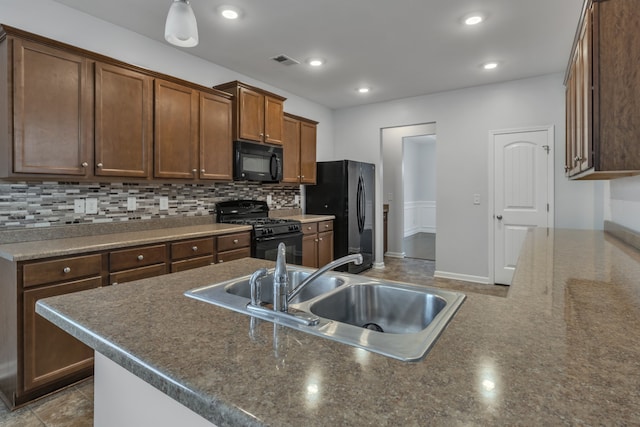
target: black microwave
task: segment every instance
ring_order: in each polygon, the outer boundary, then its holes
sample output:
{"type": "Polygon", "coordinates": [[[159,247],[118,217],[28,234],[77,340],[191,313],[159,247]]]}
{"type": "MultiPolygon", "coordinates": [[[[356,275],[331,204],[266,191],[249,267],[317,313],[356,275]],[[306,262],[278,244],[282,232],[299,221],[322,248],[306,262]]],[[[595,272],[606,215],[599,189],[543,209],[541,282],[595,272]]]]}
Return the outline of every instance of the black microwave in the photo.
{"type": "Polygon", "coordinates": [[[234,180],[268,182],[279,182],[282,180],[283,168],[283,149],[280,147],[243,141],[234,141],[234,160],[233,164],[234,180]]]}

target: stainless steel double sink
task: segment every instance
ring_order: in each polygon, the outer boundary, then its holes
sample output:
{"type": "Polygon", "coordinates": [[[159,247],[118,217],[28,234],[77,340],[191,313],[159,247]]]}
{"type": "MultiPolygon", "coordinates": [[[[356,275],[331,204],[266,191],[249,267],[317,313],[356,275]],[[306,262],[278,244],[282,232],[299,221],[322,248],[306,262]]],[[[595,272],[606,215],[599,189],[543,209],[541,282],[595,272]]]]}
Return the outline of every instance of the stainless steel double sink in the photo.
{"type": "MultiPolygon", "coordinates": [[[[255,312],[247,309],[250,298],[249,276],[242,277],[186,291],[186,296],[252,316],[283,324],[292,328],[405,361],[417,361],[423,359],[464,301],[465,295],[461,293],[390,281],[383,281],[345,273],[327,272],[311,283],[290,302],[290,310],[299,310],[320,317],[320,322],[314,326],[308,326],[255,312]]],[[[288,265],[289,286],[293,289],[316,270],[288,265]]],[[[273,270],[269,270],[269,275],[261,280],[262,302],[268,304],[273,302],[273,270]]]]}

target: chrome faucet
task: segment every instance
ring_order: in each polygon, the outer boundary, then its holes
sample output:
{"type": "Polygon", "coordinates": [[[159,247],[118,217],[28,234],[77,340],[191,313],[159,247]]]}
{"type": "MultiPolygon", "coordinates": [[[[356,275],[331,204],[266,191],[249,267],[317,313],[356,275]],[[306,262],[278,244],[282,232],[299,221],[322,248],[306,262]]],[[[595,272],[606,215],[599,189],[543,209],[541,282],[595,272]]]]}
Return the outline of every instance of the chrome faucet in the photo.
{"type": "Polygon", "coordinates": [[[352,262],[356,265],[361,265],[363,261],[363,258],[361,254],[351,254],[333,261],[320,268],[309,276],[304,280],[294,289],[287,294],[287,303],[297,296],[304,288],[320,276],[328,271],[336,268],[342,265],[352,262]]]}
{"type": "Polygon", "coordinates": [[[280,242],[277,249],[277,255],[276,264],[274,272],[273,289],[273,307],[275,311],[288,312],[288,275],[286,265],[286,247],[284,243],[280,242]]]}
{"type": "Polygon", "coordinates": [[[295,289],[288,291],[289,281],[286,265],[286,247],[284,243],[278,244],[276,264],[273,275],[273,310],[263,307],[261,303],[261,287],[260,280],[268,275],[267,269],[262,268],[253,273],[250,279],[251,300],[246,307],[251,311],[272,317],[295,322],[310,326],[318,324],[320,319],[315,315],[298,310],[293,309],[289,311],[289,302],[303,290],[307,286],[320,276],[328,271],[353,261],[356,265],[360,265],[363,261],[362,254],[354,254],[343,257],[333,261],[327,264],[316,271],[299,284],[295,289]]]}

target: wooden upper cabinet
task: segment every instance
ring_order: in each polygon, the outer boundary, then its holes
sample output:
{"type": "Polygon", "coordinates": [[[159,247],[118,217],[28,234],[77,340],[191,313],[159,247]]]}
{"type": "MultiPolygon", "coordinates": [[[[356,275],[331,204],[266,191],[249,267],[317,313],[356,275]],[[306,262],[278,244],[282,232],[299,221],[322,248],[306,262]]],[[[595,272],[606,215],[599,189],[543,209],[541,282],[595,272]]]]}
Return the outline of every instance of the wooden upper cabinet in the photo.
{"type": "Polygon", "coordinates": [[[283,175],[283,182],[289,183],[310,184],[316,184],[316,142],[317,122],[305,118],[284,113],[284,126],[283,149],[284,162],[283,175]]]}
{"type": "Polygon", "coordinates": [[[199,92],[191,88],[171,82],[155,79],[155,104],[154,161],[154,178],[172,178],[193,179],[197,178],[198,164],[198,122],[199,92]]]}
{"type": "Polygon", "coordinates": [[[301,126],[300,130],[301,136],[300,158],[301,178],[300,182],[303,184],[316,184],[316,174],[317,170],[316,165],[316,144],[317,122],[301,121],[301,126]]]}
{"type": "Polygon", "coordinates": [[[288,115],[284,115],[284,122],[283,155],[283,177],[282,182],[287,183],[300,183],[300,121],[288,115]]]}
{"type": "Polygon", "coordinates": [[[285,98],[269,92],[238,81],[234,81],[214,87],[217,89],[234,95],[233,106],[234,115],[233,130],[233,140],[239,139],[274,144],[283,144],[284,126],[283,119],[285,98]]]}
{"type": "Polygon", "coordinates": [[[264,126],[264,142],[275,144],[282,144],[283,136],[283,124],[284,102],[281,100],[271,96],[265,95],[264,98],[265,121],[264,126]]]}
{"type": "Polygon", "coordinates": [[[200,168],[199,175],[200,179],[232,180],[232,109],[231,100],[217,95],[206,93],[200,93],[200,168]]]}
{"type": "Polygon", "coordinates": [[[151,156],[153,140],[153,79],[149,76],[120,67],[96,62],[95,72],[95,175],[149,178],[152,166],[151,156]]]}
{"type": "Polygon", "coordinates": [[[607,179],[640,174],[640,114],[640,74],[636,71],[640,60],[640,10],[636,0],[617,0],[601,1],[585,0],[582,14],[566,75],[566,166],[567,175],[575,179],[607,179]]]}
{"type": "Polygon", "coordinates": [[[86,58],[67,51],[15,38],[13,44],[13,172],[18,173],[86,176],[89,172],[89,165],[93,162],[92,155],[93,119],[91,63],[86,58]]]}

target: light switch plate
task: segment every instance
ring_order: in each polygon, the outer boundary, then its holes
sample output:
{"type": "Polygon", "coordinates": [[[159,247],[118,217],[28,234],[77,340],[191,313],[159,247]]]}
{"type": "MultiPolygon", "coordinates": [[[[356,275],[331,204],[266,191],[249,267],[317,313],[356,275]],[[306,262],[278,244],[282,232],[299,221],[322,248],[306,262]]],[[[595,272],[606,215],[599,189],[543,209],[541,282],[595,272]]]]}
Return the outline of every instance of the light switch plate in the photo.
{"type": "Polygon", "coordinates": [[[127,210],[130,211],[135,211],[137,208],[136,198],[134,197],[128,197],[127,200],[127,210]]]}
{"type": "Polygon", "coordinates": [[[480,205],[480,194],[474,194],[473,197],[473,201],[474,205],[480,205]]]}
{"type": "Polygon", "coordinates": [[[160,197],[159,202],[159,209],[162,210],[168,210],[169,206],[168,197],[160,197]]]}
{"type": "Polygon", "coordinates": [[[97,214],[98,212],[98,199],[96,198],[87,198],[85,202],[85,207],[87,215],[88,214],[97,214]]]}
{"type": "Polygon", "coordinates": [[[74,202],[74,213],[85,213],[85,200],[83,199],[75,199],[74,202]]]}

